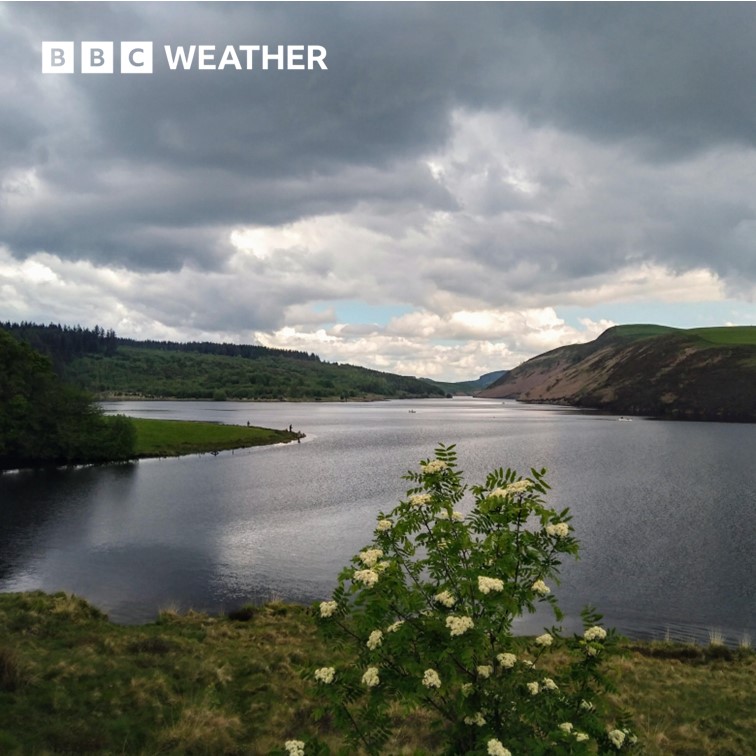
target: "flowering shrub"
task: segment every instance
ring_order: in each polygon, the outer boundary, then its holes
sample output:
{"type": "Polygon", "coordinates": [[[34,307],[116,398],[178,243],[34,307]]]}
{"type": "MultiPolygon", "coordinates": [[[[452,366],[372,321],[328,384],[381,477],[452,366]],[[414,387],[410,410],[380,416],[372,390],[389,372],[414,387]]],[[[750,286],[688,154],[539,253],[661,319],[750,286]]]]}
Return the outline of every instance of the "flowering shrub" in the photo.
{"type": "MultiPolygon", "coordinates": [[[[379,753],[391,734],[390,705],[399,702],[407,709],[421,707],[434,713],[449,754],[553,754],[614,753],[631,749],[635,739],[625,720],[608,722],[602,695],[610,687],[601,670],[602,660],[616,648],[616,634],[598,624],[601,617],[588,608],[583,613],[585,633],[565,638],[557,626],[532,639],[512,635],[513,620],[543,604],[550,606],[558,622],[562,616],[552,591],[563,555],[576,556],[579,547],[572,533],[568,509],[558,513],[545,505],[545,471],[532,470],[526,479],[502,468],[489,474],[483,485],[471,486],[473,509],[464,516],[456,510],[468,490],[457,467],[454,446],[440,446],[433,459],[421,462],[420,471],[405,475],[412,485],[404,499],[389,513],[379,513],[372,543],[360,552],[341,573],[331,601],[322,601],[315,611],[321,631],[336,644],[353,643],[358,663],[340,668],[326,667],[309,673],[324,704],[318,715],[328,714],[354,750],[379,753]]],[[[327,752],[322,745],[313,743],[315,753],[327,752]]]]}

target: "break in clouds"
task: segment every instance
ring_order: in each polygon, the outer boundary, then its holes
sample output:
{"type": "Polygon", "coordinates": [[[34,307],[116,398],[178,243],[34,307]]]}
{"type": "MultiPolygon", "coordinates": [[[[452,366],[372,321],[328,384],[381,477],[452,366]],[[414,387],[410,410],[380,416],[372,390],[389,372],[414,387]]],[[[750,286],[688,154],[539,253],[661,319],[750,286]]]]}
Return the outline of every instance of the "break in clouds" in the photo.
{"type": "Polygon", "coordinates": [[[590,339],[612,324],[612,306],[625,305],[642,322],[650,302],[667,306],[722,303],[722,322],[739,316],[753,319],[756,272],[756,8],[743,5],[449,4],[34,4],[0,5],[0,319],[104,325],[132,337],[229,340],[313,350],[325,358],[429,377],[467,379],[565,343],[590,339]],[[42,40],[132,40],[168,45],[316,44],[326,47],[328,70],[170,71],[156,63],[154,75],[41,75],[40,52],[42,40]]]}

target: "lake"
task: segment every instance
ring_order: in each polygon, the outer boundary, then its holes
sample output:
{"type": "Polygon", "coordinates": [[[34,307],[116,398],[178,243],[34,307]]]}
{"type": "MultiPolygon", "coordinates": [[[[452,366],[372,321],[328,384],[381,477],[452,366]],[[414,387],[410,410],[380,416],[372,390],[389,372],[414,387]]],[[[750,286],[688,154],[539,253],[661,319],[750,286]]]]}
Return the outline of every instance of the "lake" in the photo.
{"type": "MultiPolygon", "coordinates": [[[[120,465],[11,473],[0,476],[0,591],[65,590],[84,596],[119,623],[151,622],[162,607],[226,612],[248,602],[277,598],[304,603],[329,598],[339,571],[370,539],[377,511],[391,509],[408,486],[401,476],[441,443],[455,444],[468,483],[479,483],[492,468],[513,467],[525,476],[531,467],[548,467],[549,504],[558,510],[570,506],[582,559],[564,563],[562,585],[553,591],[568,616],[567,628],[576,630],[580,609],[589,602],[605,615],[605,622],[634,637],[708,640],[710,631],[721,632],[732,645],[756,633],[754,563],[756,540],[756,426],[713,423],[673,423],[636,418],[631,422],[570,409],[468,398],[361,403],[106,402],[105,411],[151,418],[194,419],[300,430],[307,435],[302,443],[120,465]]],[[[521,632],[537,632],[553,620],[537,614],[518,623],[521,632]]]]}

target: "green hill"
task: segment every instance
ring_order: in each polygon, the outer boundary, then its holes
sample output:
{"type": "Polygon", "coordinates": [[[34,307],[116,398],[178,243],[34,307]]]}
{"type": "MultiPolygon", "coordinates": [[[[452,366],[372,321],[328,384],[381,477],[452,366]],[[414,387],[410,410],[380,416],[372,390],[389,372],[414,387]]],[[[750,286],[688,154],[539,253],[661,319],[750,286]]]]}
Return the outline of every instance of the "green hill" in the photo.
{"type": "Polygon", "coordinates": [[[645,415],[668,418],[756,422],[756,326],[686,329],[677,329],[654,325],[626,325],[609,329],[592,342],[557,348],[525,362],[477,395],[495,398],[513,398],[527,402],[541,402],[595,408],[620,414],[645,415]]]}
{"type": "Polygon", "coordinates": [[[478,379],[459,382],[447,382],[437,381],[430,379],[423,379],[439,387],[448,394],[461,395],[472,395],[488,387],[508,372],[505,370],[500,370],[481,375],[478,379]]]}
{"type": "Polygon", "coordinates": [[[113,331],[27,324],[6,324],[0,327],[47,355],[63,379],[102,398],[151,398],[273,400],[328,400],[414,398],[444,395],[444,391],[434,384],[414,378],[371,370],[357,366],[324,362],[315,354],[257,346],[200,342],[189,343],[142,341],[118,338],[113,331]]]}

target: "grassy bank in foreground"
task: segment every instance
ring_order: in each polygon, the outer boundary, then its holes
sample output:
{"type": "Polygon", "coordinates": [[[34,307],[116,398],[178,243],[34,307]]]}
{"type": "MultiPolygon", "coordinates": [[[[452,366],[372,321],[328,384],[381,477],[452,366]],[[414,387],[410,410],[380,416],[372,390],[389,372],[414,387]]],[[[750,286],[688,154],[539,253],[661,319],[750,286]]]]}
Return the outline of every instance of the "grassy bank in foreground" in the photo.
{"type": "MultiPolygon", "coordinates": [[[[65,594],[0,594],[0,752],[17,754],[63,752],[265,754],[288,738],[317,734],[335,748],[339,742],[325,720],[317,731],[310,718],[318,702],[310,685],[300,678],[301,669],[350,663],[343,653],[326,648],[315,632],[315,623],[305,608],[278,603],[238,613],[235,618],[164,612],[154,624],[131,627],[114,625],[86,602],[65,594]]],[[[670,644],[627,644],[627,656],[610,665],[620,690],[612,702],[631,712],[647,754],[710,754],[738,756],[749,753],[756,738],[756,691],[752,685],[756,656],[752,651],[670,644]]],[[[396,713],[401,726],[386,753],[436,753],[427,717],[407,719],[396,713]]],[[[517,755],[516,743],[508,746],[517,755]]]]}
{"type": "Polygon", "coordinates": [[[136,428],[137,434],[135,455],[139,458],[176,456],[195,453],[204,453],[255,446],[289,442],[297,439],[298,435],[287,431],[256,427],[225,425],[207,422],[159,420],[131,418],[136,428]]]}

